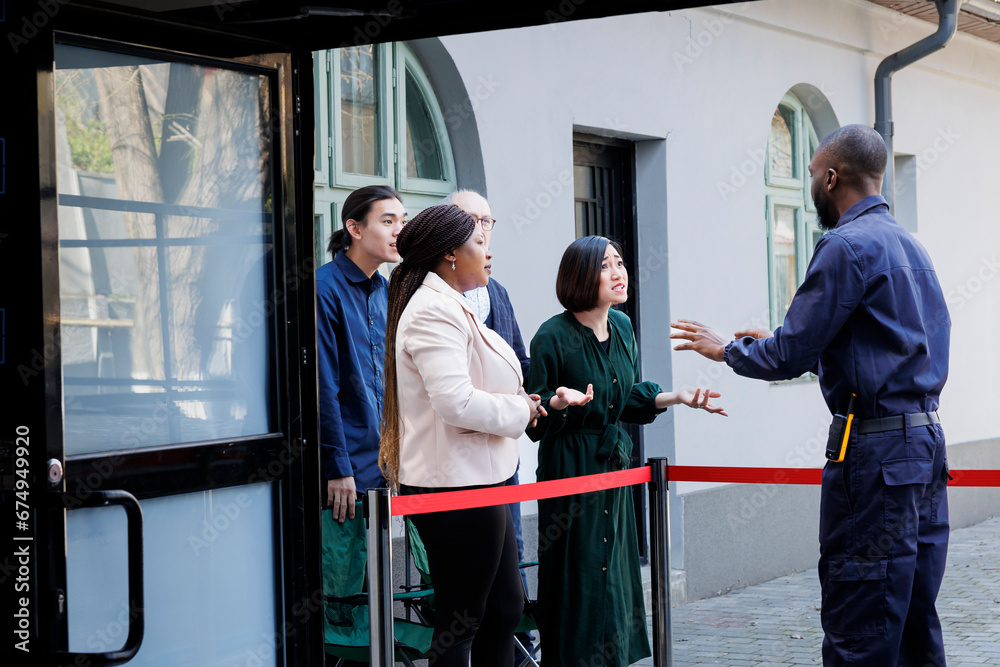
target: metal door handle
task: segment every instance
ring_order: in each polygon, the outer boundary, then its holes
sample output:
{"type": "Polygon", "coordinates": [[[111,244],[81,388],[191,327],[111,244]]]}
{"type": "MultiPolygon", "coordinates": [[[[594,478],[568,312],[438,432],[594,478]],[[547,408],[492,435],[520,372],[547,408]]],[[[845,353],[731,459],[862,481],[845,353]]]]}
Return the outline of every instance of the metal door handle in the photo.
{"type": "Polygon", "coordinates": [[[95,667],[112,667],[129,661],[136,655],[142,643],[144,632],[143,551],[143,530],[142,511],[138,501],[132,494],[121,490],[94,491],[85,499],[69,494],[59,494],[62,506],[68,509],[116,506],[122,506],[126,513],[127,525],[128,580],[129,607],[134,610],[134,619],[130,614],[128,635],[123,647],[119,650],[100,653],[74,653],[66,651],[55,652],[59,665],[74,665],[83,664],[77,658],[86,658],[87,663],[95,667]]]}

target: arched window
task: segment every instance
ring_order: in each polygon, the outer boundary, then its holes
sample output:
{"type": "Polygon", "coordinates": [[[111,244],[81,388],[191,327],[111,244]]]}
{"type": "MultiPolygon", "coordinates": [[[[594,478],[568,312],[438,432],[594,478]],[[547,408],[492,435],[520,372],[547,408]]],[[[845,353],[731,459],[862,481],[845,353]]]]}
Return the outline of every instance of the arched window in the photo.
{"type": "Polygon", "coordinates": [[[809,115],[796,95],[788,93],[782,99],[773,115],[767,142],[767,157],[765,165],[765,181],[770,317],[772,329],[781,324],[795,291],[801,283],[817,242],[822,234],[816,221],[816,212],[810,195],[811,181],[808,171],[808,165],[818,144],[817,134],[809,115]]]}
{"type": "Polygon", "coordinates": [[[340,206],[352,190],[365,185],[384,184],[394,187],[403,195],[407,211],[412,215],[437,202],[456,188],[454,160],[444,117],[428,79],[415,55],[406,44],[394,43],[341,48],[314,53],[314,80],[317,102],[316,125],[316,265],[331,260],[325,249],[330,234],[341,226],[340,206]]]}

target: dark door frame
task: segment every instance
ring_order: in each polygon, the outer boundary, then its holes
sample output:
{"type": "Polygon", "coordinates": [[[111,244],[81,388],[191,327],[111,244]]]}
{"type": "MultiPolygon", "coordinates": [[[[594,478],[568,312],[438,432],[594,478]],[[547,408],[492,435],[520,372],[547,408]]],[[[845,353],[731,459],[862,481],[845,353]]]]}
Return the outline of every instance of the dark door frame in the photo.
{"type": "MultiPolygon", "coordinates": [[[[606,211],[601,220],[590,220],[585,229],[577,230],[578,234],[606,236],[622,245],[625,264],[632,277],[638,278],[638,230],[636,209],[635,146],[631,141],[579,132],[573,132],[573,166],[599,167],[609,171],[614,177],[603,186],[610,189],[610,200],[575,197],[575,205],[583,204],[595,211],[606,211]]],[[[635,511],[640,558],[644,564],[648,559],[647,518],[645,489],[640,484],[631,488],[635,511]]],[[[633,278],[629,283],[629,300],[622,306],[615,306],[631,317],[641,364],[639,280],[633,278]]],[[[643,430],[640,425],[623,423],[623,427],[628,433],[634,444],[630,465],[636,467],[646,464],[643,430]]]]}
{"type": "MultiPolygon", "coordinates": [[[[24,103],[4,106],[2,127],[19,129],[4,138],[4,211],[22,211],[21,223],[0,239],[0,252],[16,249],[20,261],[0,261],[7,355],[0,376],[8,402],[0,444],[6,446],[0,464],[4,510],[14,506],[15,465],[30,470],[31,589],[17,591],[14,579],[0,576],[0,608],[11,609],[27,593],[31,653],[17,656],[23,664],[51,666],[75,661],[52,652],[66,650],[65,506],[76,507],[96,491],[123,490],[140,499],[267,481],[274,483],[276,628],[280,664],[322,664],[322,606],[318,526],[320,506],[315,372],[315,329],[311,225],[296,225],[296,211],[312,212],[312,175],[295,156],[312,156],[313,105],[298,102],[312,97],[311,54],[292,53],[279,45],[115,11],[99,11],[60,5],[56,15],[16,52],[10,87],[22,92],[24,103]],[[126,52],[161,52],[172,61],[212,64],[264,73],[271,79],[274,216],[272,304],[278,423],[274,433],[246,438],[64,457],[63,442],[59,288],[59,250],[55,151],[54,44],[56,40],[126,52]],[[63,462],[65,475],[49,483],[50,462],[63,462]],[[15,436],[28,438],[27,456],[18,461],[15,436]]],[[[0,556],[0,569],[18,565],[6,552],[0,556]]]]}

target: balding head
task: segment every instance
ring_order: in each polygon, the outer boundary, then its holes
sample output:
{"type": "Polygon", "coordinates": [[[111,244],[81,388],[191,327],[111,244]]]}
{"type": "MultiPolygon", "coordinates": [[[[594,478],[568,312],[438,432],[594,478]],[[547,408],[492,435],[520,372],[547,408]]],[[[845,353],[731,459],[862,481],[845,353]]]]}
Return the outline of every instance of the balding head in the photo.
{"type": "Polygon", "coordinates": [[[824,138],[817,149],[809,166],[809,171],[813,181],[812,195],[819,217],[820,227],[830,229],[836,226],[840,216],[853,204],[866,197],[879,194],[887,162],[887,150],[883,139],[876,131],[866,125],[855,124],[842,127],[824,138]]]}
{"type": "MultiPolygon", "coordinates": [[[[457,206],[477,220],[492,217],[491,207],[483,196],[476,192],[471,190],[459,190],[449,195],[444,202],[446,204],[452,204],[457,206]]],[[[489,230],[484,230],[485,239],[487,246],[489,246],[493,229],[489,230]]]]}
{"type": "Polygon", "coordinates": [[[863,187],[863,182],[867,180],[881,181],[887,164],[887,150],[883,139],[873,128],[864,125],[852,124],[843,127],[833,132],[823,139],[816,151],[817,154],[823,153],[830,166],[837,170],[841,180],[850,187],[863,187]]]}

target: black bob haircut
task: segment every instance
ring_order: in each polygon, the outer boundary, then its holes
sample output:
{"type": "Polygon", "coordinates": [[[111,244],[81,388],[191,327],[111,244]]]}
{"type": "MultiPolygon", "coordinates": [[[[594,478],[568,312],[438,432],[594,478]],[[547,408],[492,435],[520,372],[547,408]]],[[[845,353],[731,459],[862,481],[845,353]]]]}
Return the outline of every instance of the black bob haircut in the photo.
{"type": "Polygon", "coordinates": [[[617,243],[602,236],[588,236],[576,240],[565,250],[560,263],[556,283],[556,295],[561,304],[571,312],[583,312],[597,307],[602,260],[609,245],[622,256],[622,247],[617,243]]]}

